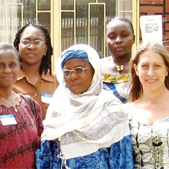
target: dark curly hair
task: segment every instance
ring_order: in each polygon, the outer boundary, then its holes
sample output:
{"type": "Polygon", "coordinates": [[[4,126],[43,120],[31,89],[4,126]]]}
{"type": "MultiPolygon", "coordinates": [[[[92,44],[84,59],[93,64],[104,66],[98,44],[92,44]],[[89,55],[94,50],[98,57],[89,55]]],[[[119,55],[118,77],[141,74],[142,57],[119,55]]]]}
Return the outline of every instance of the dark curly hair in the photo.
{"type": "Polygon", "coordinates": [[[31,23],[28,23],[24,25],[25,26],[19,28],[18,32],[16,33],[14,43],[13,41],[14,46],[17,50],[19,53],[19,45],[21,36],[23,32],[27,27],[32,26],[37,28],[41,30],[44,34],[46,38],[46,44],[48,48],[46,55],[43,56],[39,71],[40,76],[44,70],[44,72],[46,75],[48,71],[51,75],[52,70],[51,61],[51,57],[53,54],[53,48],[51,44],[51,39],[48,29],[43,26],[43,25],[35,23],[36,22],[31,23]]]}

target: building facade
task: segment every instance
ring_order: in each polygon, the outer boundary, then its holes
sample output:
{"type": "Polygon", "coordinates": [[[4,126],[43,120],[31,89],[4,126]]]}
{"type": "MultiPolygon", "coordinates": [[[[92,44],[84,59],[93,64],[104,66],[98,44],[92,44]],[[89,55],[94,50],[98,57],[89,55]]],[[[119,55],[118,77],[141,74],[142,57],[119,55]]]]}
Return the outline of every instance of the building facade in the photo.
{"type": "Polygon", "coordinates": [[[0,9],[0,28],[1,32],[0,37],[0,42],[6,42],[13,43],[14,38],[18,28],[26,23],[30,22],[34,22],[41,23],[49,29],[51,36],[52,40],[52,44],[54,48],[53,63],[54,69],[59,56],[62,51],[72,45],[78,43],[83,43],[88,44],[95,48],[98,52],[101,57],[105,57],[109,55],[109,52],[106,46],[105,40],[106,24],[115,16],[122,16],[128,18],[133,24],[136,37],[136,42],[133,47],[133,52],[141,40],[141,35],[139,27],[139,17],[143,15],[154,15],[159,14],[163,16],[163,39],[166,45],[169,38],[169,0],[0,0],[1,4],[0,9]]]}

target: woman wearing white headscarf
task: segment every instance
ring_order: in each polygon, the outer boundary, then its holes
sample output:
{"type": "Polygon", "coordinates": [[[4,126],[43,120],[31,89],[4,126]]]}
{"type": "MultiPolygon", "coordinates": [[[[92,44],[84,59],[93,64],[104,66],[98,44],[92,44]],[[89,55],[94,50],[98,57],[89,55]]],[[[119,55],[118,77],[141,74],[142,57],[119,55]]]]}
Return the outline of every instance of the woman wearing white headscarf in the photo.
{"type": "Polygon", "coordinates": [[[62,53],[57,65],[57,76],[60,84],[54,94],[50,105],[47,111],[47,116],[43,123],[44,125],[44,131],[41,137],[42,138],[41,149],[37,150],[36,155],[36,167],[40,169],[44,168],[57,169],[61,168],[82,169],[80,168],[87,169],[133,169],[133,161],[132,146],[127,116],[124,112],[120,101],[110,92],[103,89],[102,75],[100,68],[100,60],[96,51],[88,45],[78,44],[79,45],[74,45],[63,52],[62,53]]]}

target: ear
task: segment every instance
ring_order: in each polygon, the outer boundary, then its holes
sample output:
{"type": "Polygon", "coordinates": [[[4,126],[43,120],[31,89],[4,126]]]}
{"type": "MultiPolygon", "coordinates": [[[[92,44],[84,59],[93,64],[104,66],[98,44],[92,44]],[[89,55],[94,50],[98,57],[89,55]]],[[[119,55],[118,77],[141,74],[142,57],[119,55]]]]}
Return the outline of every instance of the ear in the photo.
{"type": "Polygon", "coordinates": [[[169,71],[169,67],[166,67],[166,76],[168,76],[169,71]]]}
{"type": "Polygon", "coordinates": [[[46,55],[48,48],[47,44],[46,46],[45,44],[44,55],[46,55]]]}
{"type": "Polygon", "coordinates": [[[133,67],[134,69],[137,76],[138,76],[138,69],[136,64],[134,62],[133,67]]]}
{"type": "Polygon", "coordinates": [[[135,35],[133,35],[133,45],[135,42],[135,35]]]}

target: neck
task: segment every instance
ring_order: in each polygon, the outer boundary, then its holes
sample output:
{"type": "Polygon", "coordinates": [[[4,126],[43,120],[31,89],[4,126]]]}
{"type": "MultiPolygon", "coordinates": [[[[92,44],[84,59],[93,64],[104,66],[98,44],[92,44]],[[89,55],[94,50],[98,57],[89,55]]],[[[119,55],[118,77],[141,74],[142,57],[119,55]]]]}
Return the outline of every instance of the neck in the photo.
{"type": "Polygon", "coordinates": [[[11,92],[12,92],[11,88],[7,89],[4,89],[0,90],[0,97],[7,99],[7,98],[11,96],[11,92]]]}
{"type": "Polygon", "coordinates": [[[129,63],[131,58],[131,54],[129,55],[130,54],[120,57],[116,57],[112,56],[113,58],[114,63],[117,65],[123,65],[129,63]]]}
{"type": "Polygon", "coordinates": [[[159,89],[161,90],[155,91],[154,92],[148,91],[143,93],[142,100],[145,100],[145,102],[154,103],[159,103],[157,102],[164,100],[162,99],[166,97],[166,93],[168,96],[168,90],[165,86],[164,88],[159,89]]]}
{"type": "Polygon", "coordinates": [[[22,62],[21,67],[22,71],[28,76],[37,76],[38,75],[39,77],[39,73],[40,65],[30,65],[23,63],[22,62]]]}

